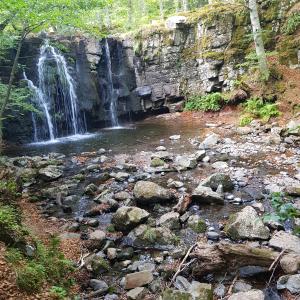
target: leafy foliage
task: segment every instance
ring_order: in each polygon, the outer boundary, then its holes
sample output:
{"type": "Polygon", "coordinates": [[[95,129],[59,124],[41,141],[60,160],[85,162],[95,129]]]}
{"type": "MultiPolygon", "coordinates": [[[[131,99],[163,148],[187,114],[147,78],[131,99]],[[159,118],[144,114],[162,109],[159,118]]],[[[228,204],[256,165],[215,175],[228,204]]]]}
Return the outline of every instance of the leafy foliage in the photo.
{"type": "Polygon", "coordinates": [[[20,241],[26,233],[26,231],[22,226],[20,217],[16,209],[10,206],[6,205],[0,205],[0,240],[6,242],[4,243],[11,244],[16,243],[20,241]]]}
{"type": "Polygon", "coordinates": [[[18,191],[18,187],[15,179],[9,178],[7,179],[2,179],[0,182],[0,201],[3,203],[7,203],[7,202],[11,203],[12,201],[16,199],[19,194],[18,191]]]}
{"type": "MultiPolygon", "coordinates": [[[[271,196],[271,204],[274,210],[274,212],[273,213],[269,213],[264,216],[264,221],[267,222],[275,222],[282,223],[288,220],[290,220],[294,221],[295,219],[300,217],[300,212],[293,205],[289,200],[284,197],[284,194],[280,193],[273,193],[271,196]]],[[[295,228],[295,230],[299,231],[299,228],[295,228]]]]}
{"type": "Polygon", "coordinates": [[[243,116],[240,118],[239,125],[242,127],[249,125],[253,120],[254,119],[250,116],[243,116]]]}
{"type": "Polygon", "coordinates": [[[272,117],[276,117],[280,115],[278,108],[276,103],[272,103],[264,102],[263,99],[259,98],[251,98],[248,100],[243,104],[244,110],[245,115],[244,116],[243,115],[244,123],[250,120],[250,118],[259,118],[263,120],[263,121],[267,121],[272,117]]]}
{"type": "Polygon", "coordinates": [[[41,286],[46,282],[56,285],[59,284],[60,288],[55,290],[58,292],[69,288],[74,282],[68,277],[74,269],[71,262],[65,259],[64,255],[59,249],[59,239],[54,238],[50,241],[50,245],[46,247],[45,245],[38,241],[36,243],[36,251],[35,256],[31,259],[24,256],[21,251],[15,248],[9,248],[6,254],[6,260],[13,265],[16,270],[17,276],[17,283],[19,288],[29,293],[40,290],[41,286]]]}
{"type": "Polygon", "coordinates": [[[211,93],[213,94],[203,95],[205,96],[198,95],[194,95],[189,97],[185,105],[185,110],[188,111],[217,111],[221,109],[224,99],[221,93],[211,93]]]}
{"type": "MultiPolygon", "coordinates": [[[[7,109],[8,109],[13,112],[17,112],[22,113],[28,111],[39,113],[39,111],[31,104],[30,104],[28,100],[31,94],[28,88],[26,87],[19,87],[13,86],[11,96],[11,101],[8,106],[7,109]]],[[[3,100],[7,92],[8,85],[0,82],[0,105],[2,104],[2,100],[3,100]]]]}
{"type": "Polygon", "coordinates": [[[45,269],[42,265],[32,262],[30,262],[23,267],[17,270],[17,281],[16,281],[19,288],[29,293],[39,291],[45,279],[45,269]]]}
{"type": "Polygon", "coordinates": [[[289,16],[284,26],[283,31],[286,34],[290,34],[288,35],[295,33],[296,31],[300,26],[300,14],[299,12],[295,12],[289,16]]]}
{"type": "Polygon", "coordinates": [[[61,300],[66,299],[66,298],[68,294],[68,292],[62,287],[58,286],[54,286],[50,289],[50,293],[51,295],[54,299],[61,300]]]}

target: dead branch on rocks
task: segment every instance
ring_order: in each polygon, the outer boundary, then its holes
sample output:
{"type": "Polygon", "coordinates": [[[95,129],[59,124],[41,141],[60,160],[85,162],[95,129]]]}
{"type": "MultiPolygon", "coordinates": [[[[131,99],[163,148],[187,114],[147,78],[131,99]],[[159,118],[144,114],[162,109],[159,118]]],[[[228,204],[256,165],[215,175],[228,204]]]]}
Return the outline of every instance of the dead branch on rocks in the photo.
{"type": "Polygon", "coordinates": [[[225,267],[229,270],[235,270],[240,267],[249,265],[253,265],[265,267],[269,267],[274,261],[278,256],[279,253],[268,248],[254,248],[246,244],[234,244],[223,242],[218,244],[210,245],[202,242],[197,244],[197,246],[191,256],[197,258],[195,266],[193,270],[196,275],[202,275],[206,273],[213,272],[224,269],[225,267]]]}
{"type": "Polygon", "coordinates": [[[174,275],[169,285],[169,287],[171,286],[176,278],[180,273],[186,266],[185,265],[183,269],[182,267],[189,256],[192,250],[196,247],[197,243],[193,245],[188,249],[188,250],[185,256],[181,262],[178,268],[178,269],[174,275]]]}

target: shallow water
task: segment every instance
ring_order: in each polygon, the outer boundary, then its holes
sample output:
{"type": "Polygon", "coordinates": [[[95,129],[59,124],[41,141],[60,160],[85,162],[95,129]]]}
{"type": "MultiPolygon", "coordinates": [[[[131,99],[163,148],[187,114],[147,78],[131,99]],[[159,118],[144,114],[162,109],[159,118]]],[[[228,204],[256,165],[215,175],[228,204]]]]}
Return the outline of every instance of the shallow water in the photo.
{"type": "Polygon", "coordinates": [[[121,127],[113,128],[105,128],[95,132],[81,135],[78,135],[55,139],[54,141],[48,141],[35,143],[31,143],[26,145],[10,146],[4,150],[4,154],[9,156],[30,155],[39,155],[46,154],[50,152],[59,152],[67,155],[76,154],[83,152],[90,152],[99,150],[100,148],[111,149],[114,154],[124,153],[128,154],[132,154],[136,152],[149,149],[153,150],[153,147],[161,144],[172,145],[173,151],[182,147],[184,142],[184,148],[189,147],[186,142],[188,138],[193,137],[200,134],[199,127],[195,125],[198,122],[191,122],[185,123],[174,120],[166,120],[162,118],[150,118],[150,119],[121,127]],[[168,139],[170,135],[181,134],[185,141],[173,142],[168,139]]]}

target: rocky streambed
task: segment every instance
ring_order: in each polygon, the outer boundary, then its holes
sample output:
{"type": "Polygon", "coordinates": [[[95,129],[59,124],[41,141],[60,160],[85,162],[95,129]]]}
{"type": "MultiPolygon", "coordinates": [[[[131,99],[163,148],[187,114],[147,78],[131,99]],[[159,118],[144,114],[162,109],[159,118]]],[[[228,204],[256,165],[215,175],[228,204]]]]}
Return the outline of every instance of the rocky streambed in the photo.
{"type": "MultiPolygon", "coordinates": [[[[76,238],[84,243],[83,255],[78,268],[87,275],[81,283],[81,294],[83,299],[154,299],[160,296],[162,300],[177,299],[231,299],[295,299],[300,292],[300,238],[295,233],[299,229],[300,183],[299,163],[300,159],[300,149],[299,122],[293,121],[282,127],[275,123],[265,125],[254,120],[248,127],[238,128],[233,125],[219,122],[208,124],[203,123],[201,128],[180,132],[169,128],[162,138],[156,136],[147,142],[147,133],[144,140],[136,139],[135,151],[130,148],[121,150],[98,148],[92,151],[73,154],[52,153],[42,156],[26,156],[2,159],[1,164],[16,174],[23,181],[23,195],[34,201],[44,217],[64,221],[62,239],[76,238]],[[288,213],[285,218],[278,211],[271,196],[275,192],[283,195],[276,194],[281,204],[288,200],[292,218],[288,213]],[[282,218],[274,218],[278,213],[282,218]]],[[[179,126],[176,118],[172,121],[179,126]]]]}

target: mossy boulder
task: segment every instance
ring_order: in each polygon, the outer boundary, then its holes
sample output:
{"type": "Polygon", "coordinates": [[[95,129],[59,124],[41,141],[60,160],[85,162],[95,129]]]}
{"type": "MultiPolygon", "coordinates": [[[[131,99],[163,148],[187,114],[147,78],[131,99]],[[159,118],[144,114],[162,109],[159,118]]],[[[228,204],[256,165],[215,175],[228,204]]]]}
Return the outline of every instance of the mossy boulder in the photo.
{"type": "Polygon", "coordinates": [[[234,240],[245,239],[256,239],[265,240],[269,238],[270,232],[268,228],[264,225],[262,221],[253,207],[247,205],[241,212],[231,215],[225,229],[226,234],[234,240]]]}

